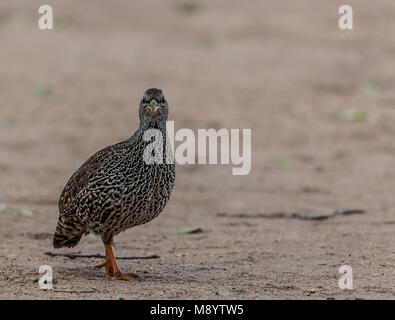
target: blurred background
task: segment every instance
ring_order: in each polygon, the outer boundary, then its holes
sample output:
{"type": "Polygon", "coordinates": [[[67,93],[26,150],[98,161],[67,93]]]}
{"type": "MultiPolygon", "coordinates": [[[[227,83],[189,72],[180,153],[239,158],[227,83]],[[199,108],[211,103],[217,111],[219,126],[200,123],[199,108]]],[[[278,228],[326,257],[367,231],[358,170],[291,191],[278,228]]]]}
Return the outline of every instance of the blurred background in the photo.
{"type": "MultiPolygon", "coordinates": [[[[394,298],[395,232],[395,174],[392,169],[395,158],[395,84],[394,1],[347,0],[354,10],[354,30],[338,29],[338,9],[344,1],[179,0],[111,1],[98,0],[72,1],[2,0],[0,4],[0,260],[0,297],[89,298],[217,298],[222,294],[234,298],[394,298]],[[231,166],[178,165],[175,191],[164,213],[151,223],[131,229],[116,238],[118,255],[159,254],[161,259],[123,261],[123,268],[146,277],[144,282],[132,284],[105,282],[104,273],[92,269],[97,259],[71,260],[65,257],[47,257],[58,216],[57,201],[64,185],[73,172],[95,151],[129,137],[138,127],[137,108],[143,92],[149,87],[158,87],[164,90],[176,128],[252,128],[252,170],[248,176],[232,176],[231,166]],[[253,216],[262,213],[313,213],[341,208],[364,209],[366,214],[336,217],[322,221],[303,221],[292,219],[266,219],[253,216]],[[53,265],[58,288],[66,292],[42,292],[37,287],[38,269],[41,264],[53,265]],[[344,264],[353,266],[355,290],[344,292],[337,287],[338,267],[344,264]],[[54,30],[40,30],[38,8],[44,4],[52,5],[54,13],[54,30]],[[180,234],[181,227],[198,227],[203,231],[195,234],[180,234]],[[91,293],[71,294],[66,291],[88,288],[91,293]]],[[[89,234],[73,252],[102,253],[101,240],[89,234]]]]}

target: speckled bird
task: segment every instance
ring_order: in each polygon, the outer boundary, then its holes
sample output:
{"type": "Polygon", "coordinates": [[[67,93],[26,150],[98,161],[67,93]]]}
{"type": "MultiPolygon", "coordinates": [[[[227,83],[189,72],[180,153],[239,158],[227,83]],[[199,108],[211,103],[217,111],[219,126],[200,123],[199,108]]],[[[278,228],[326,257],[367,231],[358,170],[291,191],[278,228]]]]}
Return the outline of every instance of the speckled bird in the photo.
{"type": "Polygon", "coordinates": [[[122,273],[116,261],[112,247],[114,236],[129,228],[149,222],[161,213],[169,199],[175,182],[175,167],[167,134],[166,125],[168,114],[168,105],[161,89],[151,88],[145,92],[139,106],[140,125],[137,131],[129,138],[119,143],[107,147],[99,151],[92,156],[74,173],[67,183],[59,199],[59,218],[53,242],[55,248],[76,246],[84,234],[93,233],[100,236],[104,245],[106,254],[105,262],[95,267],[105,269],[108,278],[113,279],[134,280],[137,276],[122,273]]]}

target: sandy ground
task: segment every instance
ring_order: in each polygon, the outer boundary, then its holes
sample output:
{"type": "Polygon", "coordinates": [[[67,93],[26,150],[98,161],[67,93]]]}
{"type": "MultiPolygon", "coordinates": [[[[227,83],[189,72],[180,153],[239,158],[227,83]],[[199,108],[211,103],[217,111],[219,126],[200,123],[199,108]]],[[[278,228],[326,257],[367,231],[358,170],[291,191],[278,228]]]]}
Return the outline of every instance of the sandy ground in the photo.
{"type": "MultiPolygon", "coordinates": [[[[354,8],[354,31],[340,31],[337,27],[339,1],[260,1],[210,0],[139,1],[46,1],[54,7],[55,31],[40,31],[37,26],[39,1],[2,0],[0,7],[0,202],[8,206],[0,214],[0,299],[66,299],[221,298],[215,292],[230,292],[227,298],[276,299],[395,299],[395,171],[395,42],[394,1],[348,1],[354,8]],[[48,256],[44,253],[51,250],[52,236],[58,217],[57,200],[66,181],[88,156],[101,148],[130,136],[138,127],[137,106],[144,89],[158,86],[165,91],[176,128],[252,128],[252,172],[245,176],[232,176],[230,165],[178,165],[175,190],[165,212],[151,223],[128,230],[117,237],[115,250],[118,256],[138,256],[159,255],[159,259],[120,260],[121,269],[141,276],[141,282],[106,281],[103,270],[93,270],[93,266],[103,261],[95,258],[75,259],[48,256]],[[251,217],[220,217],[217,213],[257,215],[281,212],[313,213],[342,208],[364,209],[366,214],[335,217],[321,221],[251,217]],[[53,266],[55,280],[54,291],[40,291],[37,281],[41,264],[53,266]],[[353,266],[354,290],[341,290],[338,286],[340,265],[353,266]],[[361,115],[359,121],[344,121],[339,113],[355,108],[361,115]],[[195,234],[180,234],[181,227],[200,227],[204,232],[195,234]],[[20,216],[21,207],[31,210],[34,217],[20,216]]],[[[76,248],[56,251],[61,253],[104,254],[100,239],[89,234],[76,248]]]]}

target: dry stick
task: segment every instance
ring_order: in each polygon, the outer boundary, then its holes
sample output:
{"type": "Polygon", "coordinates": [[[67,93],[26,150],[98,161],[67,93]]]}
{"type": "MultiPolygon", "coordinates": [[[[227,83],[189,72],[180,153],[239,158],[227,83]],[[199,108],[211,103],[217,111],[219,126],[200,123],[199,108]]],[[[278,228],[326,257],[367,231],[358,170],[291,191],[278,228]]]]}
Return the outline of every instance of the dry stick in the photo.
{"type": "Polygon", "coordinates": [[[362,214],[366,212],[361,209],[341,209],[339,210],[331,210],[323,212],[315,213],[311,214],[301,213],[290,213],[282,212],[267,214],[263,213],[253,214],[237,214],[217,213],[217,216],[221,217],[242,218],[270,218],[274,219],[275,218],[294,219],[311,220],[322,220],[339,215],[362,214]]]}
{"type": "Polygon", "coordinates": [[[81,291],[71,290],[53,290],[53,292],[62,293],[80,294],[96,293],[98,291],[96,290],[85,290],[81,291]]]}
{"type": "MultiPolygon", "coordinates": [[[[70,259],[83,258],[105,258],[105,256],[100,254],[83,255],[79,254],[66,254],[49,252],[45,252],[46,255],[53,257],[57,256],[61,256],[66,257],[70,259]]],[[[136,257],[138,256],[124,257],[117,257],[117,259],[121,260],[125,260],[144,259],[157,259],[161,257],[157,255],[150,255],[152,256],[136,257]]]]}

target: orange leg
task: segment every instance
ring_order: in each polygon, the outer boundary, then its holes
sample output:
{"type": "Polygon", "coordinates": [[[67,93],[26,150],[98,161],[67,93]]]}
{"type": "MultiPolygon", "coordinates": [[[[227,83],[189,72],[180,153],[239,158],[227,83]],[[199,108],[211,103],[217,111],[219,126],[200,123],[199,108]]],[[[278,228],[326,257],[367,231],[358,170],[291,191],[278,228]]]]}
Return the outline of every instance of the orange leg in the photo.
{"type": "Polygon", "coordinates": [[[111,280],[137,280],[137,277],[133,275],[129,274],[123,274],[120,269],[116,261],[112,246],[110,245],[104,245],[106,250],[106,258],[104,263],[94,267],[97,269],[103,268],[105,268],[107,278],[111,280]]]}

